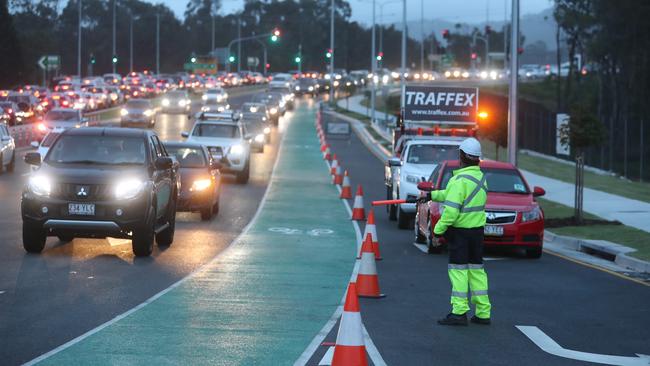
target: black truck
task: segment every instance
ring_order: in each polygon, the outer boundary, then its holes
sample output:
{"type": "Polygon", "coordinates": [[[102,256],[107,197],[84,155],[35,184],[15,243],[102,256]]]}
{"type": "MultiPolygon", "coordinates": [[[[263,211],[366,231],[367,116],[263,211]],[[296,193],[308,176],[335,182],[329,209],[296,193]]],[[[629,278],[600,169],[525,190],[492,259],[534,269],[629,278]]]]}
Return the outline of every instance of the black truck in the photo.
{"type": "Polygon", "coordinates": [[[160,246],[169,246],[174,241],[176,202],[180,190],[179,165],[168,153],[154,132],[145,130],[124,128],[82,128],[66,130],[58,137],[43,159],[38,153],[30,152],[25,155],[25,160],[28,164],[41,166],[30,177],[22,193],[21,210],[23,225],[23,244],[26,252],[39,253],[43,250],[47,236],[56,236],[61,242],[68,242],[76,238],[97,238],[114,237],[131,239],[133,252],[137,256],[148,256],[152,253],[154,240],[160,246]]]}

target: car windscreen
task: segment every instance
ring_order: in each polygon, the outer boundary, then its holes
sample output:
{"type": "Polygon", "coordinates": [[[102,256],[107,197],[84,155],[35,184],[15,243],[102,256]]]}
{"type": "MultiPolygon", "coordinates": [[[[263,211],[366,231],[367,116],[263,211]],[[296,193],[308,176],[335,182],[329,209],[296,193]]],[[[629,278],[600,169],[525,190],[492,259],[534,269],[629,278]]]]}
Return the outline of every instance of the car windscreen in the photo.
{"type": "Polygon", "coordinates": [[[200,123],[195,125],[192,136],[203,137],[209,137],[232,138],[240,138],[240,132],[238,127],[233,125],[224,124],[204,123],[200,123]]]}
{"type": "Polygon", "coordinates": [[[186,96],[185,92],[179,91],[171,91],[166,94],[167,97],[176,98],[186,98],[186,96]]]}
{"type": "Polygon", "coordinates": [[[60,134],[60,132],[51,132],[46,135],[41,143],[41,147],[47,147],[49,148],[60,134]]]}
{"type": "Polygon", "coordinates": [[[446,160],[452,160],[458,158],[458,147],[451,145],[441,145],[419,144],[412,144],[409,149],[407,159],[407,163],[418,164],[438,164],[446,160]]]}
{"type": "MultiPolygon", "coordinates": [[[[488,190],[488,192],[500,193],[529,194],[528,188],[527,187],[517,170],[511,169],[481,168],[481,171],[485,174],[488,190]]],[[[448,168],[444,172],[440,189],[445,189],[451,177],[453,171],[460,168],[448,168]]]]}
{"type": "Polygon", "coordinates": [[[207,163],[206,158],[202,149],[198,147],[192,147],[170,146],[165,146],[165,147],[170,156],[174,156],[177,160],[182,168],[201,168],[206,167],[207,163]]]}
{"type": "Polygon", "coordinates": [[[79,116],[77,111],[66,111],[52,110],[45,115],[45,120],[56,121],[77,121],[79,120],[79,116]]]}
{"type": "Polygon", "coordinates": [[[245,120],[244,123],[246,127],[247,130],[252,133],[262,133],[265,127],[267,127],[267,126],[266,122],[259,120],[245,120]]]}
{"type": "Polygon", "coordinates": [[[145,140],[141,137],[69,135],[63,135],[57,140],[47,154],[45,161],[53,165],[64,164],[85,164],[108,165],[141,165],[145,163],[146,159],[146,149],[145,140]]]}
{"type": "Polygon", "coordinates": [[[146,109],[151,108],[151,104],[149,101],[145,100],[129,100],[126,104],[127,109],[128,108],[141,109],[146,109]]]}
{"type": "Polygon", "coordinates": [[[269,103],[275,103],[273,104],[279,103],[281,97],[273,93],[264,93],[262,94],[258,94],[254,96],[253,100],[254,102],[269,103]]]}

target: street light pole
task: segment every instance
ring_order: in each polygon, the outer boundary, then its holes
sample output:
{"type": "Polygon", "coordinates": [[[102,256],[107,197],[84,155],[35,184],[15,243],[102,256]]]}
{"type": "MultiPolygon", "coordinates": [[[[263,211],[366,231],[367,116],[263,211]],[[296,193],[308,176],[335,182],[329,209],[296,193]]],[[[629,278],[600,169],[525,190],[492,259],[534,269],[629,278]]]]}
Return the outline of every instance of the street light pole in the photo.
{"type": "Polygon", "coordinates": [[[375,37],[376,33],[376,19],[375,21],[376,0],[373,0],[372,9],[372,31],[371,62],[371,72],[373,76],[371,79],[372,84],[371,97],[371,123],[375,123],[376,113],[376,84],[374,80],[378,79],[376,72],[377,72],[376,67],[376,41],[375,37]]]}
{"type": "Polygon", "coordinates": [[[210,53],[214,52],[215,48],[215,19],[214,15],[212,15],[211,20],[211,48],[210,53]]]}
{"type": "MultiPolygon", "coordinates": [[[[113,0],[113,12],[112,33],[112,56],[110,57],[114,57],[116,54],[116,6],[117,0],[113,0]]],[[[116,74],[116,63],[112,62],[112,72],[116,74]]]]}
{"type": "Polygon", "coordinates": [[[299,60],[298,66],[299,70],[299,74],[302,74],[302,45],[300,42],[299,46],[299,50],[298,55],[300,62],[299,60]]]}
{"type": "MultiPolygon", "coordinates": [[[[241,42],[238,42],[238,46],[237,65],[237,71],[240,72],[241,70],[241,42]]],[[[241,14],[238,18],[238,39],[241,39],[241,14]]]]}
{"type": "Polygon", "coordinates": [[[263,74],[265,77],[267,73],[266,69],[267,61],[267,47],[265,43],[263,42],[258,38],[254,38],[263,48],[263,59],[264,63],[263,68],[263,74]]]}
{"type": "Polygon", "coordinates": [[[511,164],[516,165],[517,159],[517,105],[518,67],[519,15],[519,0],[512,0],[511,19],[510,70],[509,104],[508,125],[508,159],[511,164]]]}
{"type": "Polygon", "coordinates": [[[406,0],[403,0],[402,19],[402,33],[401,56],[400,84],[401,92],[401,108],[403,109],[405,105],[405,82],[406,60],[406,34],[407,30],[406,19],[406,10],[407,12],[406,0]]]}
{"type": "Polygon", "coordinates": [[[81,26],[82,18],[82,0],[78,0],[78,41],[77,74],[80,79],[81,77],[81,40],[82,24],[81,26]]]}
{"type": "Polygon", "coordinates": [[[420,59],[420,72],[422,80],[425,78],[423,78],[424,70],[424,50],[425,44],[424,29],[424,0],[421,0],[421,17],[420,21],[421,29],[421,38],[420,59]]]}
{"type": "Polygon", "coordinates": [[[131,12],[130,13],[130,22],[129,31],[130,37],[130,54],[129,52],[130,58],[130,64],[129,68],[130,72],[133,72],[133,16],[131,12]]]}
{"type": "Polygon", "coordinates": [[[156,15],[156,75],[160,74],[160,22],[160,15],[158,12],[156,15]]]}
{"type": "Polygon", "coordinates": [[[334,105],[334,58],[336,53],[334,48],[335,44],[334,39],[334,24],[335,8],[335,4],[334,0],[331,0],[331,10],[330,14],[331,18],[330,27],[330,47],[331,51],[330,66],[330,91],[329,93],[330,105],[334,105]]]}

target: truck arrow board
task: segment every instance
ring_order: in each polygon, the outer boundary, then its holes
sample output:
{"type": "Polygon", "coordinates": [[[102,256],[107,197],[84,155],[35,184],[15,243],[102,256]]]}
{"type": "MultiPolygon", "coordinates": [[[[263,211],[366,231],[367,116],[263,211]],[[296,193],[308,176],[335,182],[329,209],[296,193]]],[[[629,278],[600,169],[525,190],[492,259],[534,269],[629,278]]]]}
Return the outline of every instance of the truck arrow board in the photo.
{"type": "Polygon", "coordinates": [[[462,124],[475,124],[477,119],[478,109],[478,88],[464,87],[419,86],[412,85],[406,85],[405,91],[404,120],[416,122],[434,122],[462,124]]]}
{"type": "Polygon", "coordinates": [[[582,361],[608,365],[633,366],[650,366],[650,358],[646,355],[637,354],[637,357],[632,357],[609,355],[599,354],[577,351],[566,349],[561,346],[537,327],[533,326],[515,326],[534,343],[544,351],[550,354],[561,357],[582,361]]]}

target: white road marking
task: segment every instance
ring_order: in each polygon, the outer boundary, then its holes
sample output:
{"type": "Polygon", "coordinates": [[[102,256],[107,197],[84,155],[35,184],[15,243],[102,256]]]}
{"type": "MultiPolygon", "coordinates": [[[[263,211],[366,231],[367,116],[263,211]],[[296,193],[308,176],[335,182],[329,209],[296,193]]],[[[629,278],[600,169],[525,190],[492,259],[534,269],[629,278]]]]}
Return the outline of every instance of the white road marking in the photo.
{"type": "Polygon", "coordinates": [[[529,339],[544,351],[550,354],[561,357],[582,361],[609,365],[632,366],[646,366],[650,365],[650,356],[639,354],[635,357],[607,355],[577,351],[566,349],[561,346],[537,327],[535,326],[518,326],[515,327],[526,335],[529,339]]]}
{"type": "Polygon", "coordinates": [[[143,308],[182,284],[215,263],[222,256],[231,250],[240,242],[242,237],[246,234],[257,220],[261,213],[273,184],[273,180],[280,158],[285,139],[282,139],[278,151],[273,167],[269,183],[259,205],[257,210],[249,223],[244,227],[242,231],[221,253],[217,254],[214,258],[183,278],[148,299],[135,307],[96,327],[81,335],[30,361],[22,365],[24,366],[32,366],[78,343],[109,326],[125,318],[143,308]]]}
{"type": "Polygon", "coordinates": [[[0,291],[0,295],[5,293],[7,291],[1,290],[0,291]]]}
{"type": "Polygon", "coordinates": [[[333,355],[335,346],[332,346],[328,348],[328,349],[321,360],[318,364],[320,366],[328,366],[332,364],[333,355]]]}

